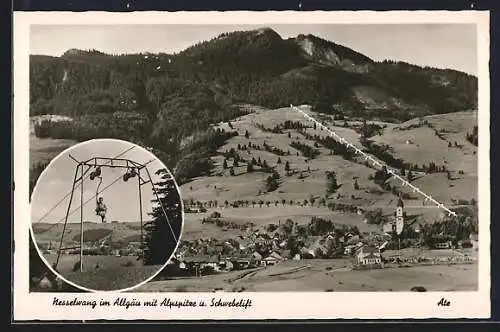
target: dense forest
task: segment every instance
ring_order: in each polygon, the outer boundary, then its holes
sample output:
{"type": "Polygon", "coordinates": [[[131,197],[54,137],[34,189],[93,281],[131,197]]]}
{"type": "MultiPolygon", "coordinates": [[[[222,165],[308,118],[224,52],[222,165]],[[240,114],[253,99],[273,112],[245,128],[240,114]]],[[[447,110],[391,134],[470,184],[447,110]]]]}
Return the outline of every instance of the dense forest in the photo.
{"type": "Polygon", "coordinates": [[[117,55],[105,54],[96,50],[69,50],[60,57],[30,56],[30,115],[55,114],[70,116],[76,121],[51,123],[47,121],[36,126],[36,134],[41,137],[70,138],[80,141],[98,137],[122,138],[153,148],[168,166],[182,173],[180,182],[209,171],[211,167],[206,156],[233,134],[210,131],[210,125],[230,120],[247,113],[234,105],[241,103],[252,103],[268,107],[282,107],[291,104],[313,104],[318,111],[337,115],[375,117],[397,121],[403,121],[416,116],[477,108],[477,78],[457,71],[418,67],[406,63],[387,61],[378,63],[346,47],[309,35],[284,40],[271,29],[225,33],[210,40],[196,44],[176,54],[139,54],[117,55]],[[367,86],[402,102],[395,106],[368,110],[355,92],[355,88],[367,86]],[[193,138],[198,142],[193,145],[185,140],[193,138]]]}

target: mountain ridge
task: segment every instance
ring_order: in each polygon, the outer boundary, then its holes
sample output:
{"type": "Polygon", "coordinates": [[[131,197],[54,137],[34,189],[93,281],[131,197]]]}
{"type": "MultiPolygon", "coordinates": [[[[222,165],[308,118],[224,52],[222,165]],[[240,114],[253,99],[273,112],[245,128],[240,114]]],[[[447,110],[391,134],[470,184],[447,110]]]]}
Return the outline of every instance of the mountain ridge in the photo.
{"type": "MultiPolygon", "coordinates": [[[[95,49],[86,49],[72,48],[65,51],[60,56],[39,54],[31,54],[30,56],[40,57],[69,58],[73,56],[85,55],[114,56],[122,57],[133,56],[154,55],[158,55],[174,57],[187,51],[197,45],[208,43],[219,40],[223,38],[230,37],[234,34],[245,34],[256,37],[263,36],[267,36],[282,41],[292,41],[300,45],[300,43],[306,40],[310,40],[314,43],[318,43],[332,47],[344,53],[351,53],[359,58],[363,62],[371,63],[389,61],[399,63],[408,63],[404,61],[392,60],[388,58],[386,60],[376,61],[365,55],[345,46],[321,37],[316,36],[310,33],[305,34],[301,33],[293,37],[285,39],[273,29],[268,27],[264,27],[255,29],[222,33],[209,40],[202,41],[194,45],[177,52],[168,53],[162,52],[158,52],[120,53],[118,54],[108,53],[95,49]]],[[[459,72],[464,73],[470,76],[476,77],[476,76],[457,69],[449,68],[444,68],[429,66],[413,65],[423,68],[427,68],[459,72]]]]}
{"type": "MultiPolygon", "coordinates": [[[[97,50],[69,50],[61,57],[54,58],[30,56],[30,115],[56,114],[76,118],[71,123],[45,124],[48,128],[37,131],[46,137],[73,139],[79,141],[103,137],[123,139],[154,148],[156,154],[168,161],[167,166],[174,168],[181,157],[214,153],[215,145],[205,146],[199,144],[192,148],[197,151],[186,151],[182,145],[185,139],[194,135],[206,143],[220,144],[232,134],[217,132],[210,129],[213,124],[230,120],[247,114],[236,105],[251,104],[271,108],[278,108],[290,105],[312,105],[314,111],[343,117],[400,122],[427,115],[448,113],[477,108],[477,78],[462,72],[418,66],[389,60],[378,62],[345,46],[310,35],[303,34],[293,38],[284,39],[273,30],[263,29],[223,33],[209,40],[197,43],[175,54],[157,53],[144,53],[120,55],[109,55],[97,50]]],[[[207,167],[209,160],[204,157],[189,161],[193,168],[198,162],[207,167]]]]}

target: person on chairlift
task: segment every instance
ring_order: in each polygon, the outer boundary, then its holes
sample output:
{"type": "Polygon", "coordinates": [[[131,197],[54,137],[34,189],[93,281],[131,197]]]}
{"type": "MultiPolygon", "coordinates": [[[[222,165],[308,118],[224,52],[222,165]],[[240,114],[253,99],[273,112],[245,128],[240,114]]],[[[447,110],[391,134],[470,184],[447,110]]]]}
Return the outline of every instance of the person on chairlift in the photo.
{"type": "Polygon", "coordinates": [[[97,215],[101,217],[101,222],[104,223],[106,222],[105,216],[106,217],[107,208],[105,204],[104,205],[103,197],[100,197],[96,199],[96,207],[95,211],[97,215]]]}

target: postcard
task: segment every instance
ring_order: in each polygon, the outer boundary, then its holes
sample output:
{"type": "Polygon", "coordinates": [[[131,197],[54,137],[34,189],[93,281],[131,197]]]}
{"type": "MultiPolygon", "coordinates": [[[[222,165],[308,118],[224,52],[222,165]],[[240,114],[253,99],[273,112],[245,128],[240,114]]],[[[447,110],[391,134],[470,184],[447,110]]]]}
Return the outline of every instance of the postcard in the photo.
{"type": "Polygon", "coordinates": [[[394,11],[284,12],[30,12],[14,12],[14,261],[14,320],[192,320],[470,318],[490,318],[489,12],[483,11],[394,11]]]}

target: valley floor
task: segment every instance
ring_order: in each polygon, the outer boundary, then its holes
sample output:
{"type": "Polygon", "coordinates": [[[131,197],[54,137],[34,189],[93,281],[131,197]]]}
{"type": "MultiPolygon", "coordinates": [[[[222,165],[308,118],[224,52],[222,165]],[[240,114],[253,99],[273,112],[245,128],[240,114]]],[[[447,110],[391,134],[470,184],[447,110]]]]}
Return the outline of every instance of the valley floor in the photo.
{"type": "Polygon", "coordinates": [[[289,291],[300,292],[322,292],[326,291],[343,292],[408,291],[415,286],[422,286],[428,291],[473,291],[477,289],[478,281],[478,275],[477,264],[435,265],[407,267],[394,267],[381,269],[363,270],[351,270],[349,260],[337,259],[335,260],[317,260],[287,261],[277,265],[242,271],[235,271],[213,275],[150,282],[134,290],[140,292],[211,292],[215,291],[236,292],[285,292],[289,291]]]}

